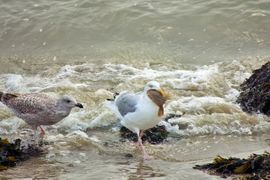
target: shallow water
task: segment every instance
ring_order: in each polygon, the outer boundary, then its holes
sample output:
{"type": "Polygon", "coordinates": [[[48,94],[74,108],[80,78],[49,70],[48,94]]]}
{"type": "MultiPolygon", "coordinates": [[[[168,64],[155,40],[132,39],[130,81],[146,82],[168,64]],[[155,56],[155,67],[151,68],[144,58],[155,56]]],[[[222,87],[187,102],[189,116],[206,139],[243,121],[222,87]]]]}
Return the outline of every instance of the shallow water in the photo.
{"type": "MultiPolygon", "coordinates": [[[[114,2],[101,0],[90,1],[35,1],[29,0],[22,2],[2,0],[0,4],[0,73],[0,90],[12,92],[43,92],[52,95],[70,94],[85,105],[85,109],[74,109],[70,116],[57,124],[46,129],[47,133],[45,139],[50,144],[46,146],[48,153],[42,157],[30,160],[17,167],[0,173],[0,178],[30,178],[75,179],[79,176],[84,179],[145,179],[154,177],[154,179],[213,179],[217,178],[192,169],[194,165],[210,161],[217,154],[228,156],[232,155],[246,155],[251,152],[267,150],[269,148],[268,137],[270,126],[269,118],[260,114],[245,114],[235,102],[239,92],[239,85],[251,75],[252,71],[269,61],[270,32],[269,3],[265,1],[192,1],[145,1],[135,0],[114,2]],[[168,140],[160,145],[147,145],[147,149],[156,159],[144,163],[132,143],[120,141],[118,120],[105,105],[105,100],[112,97],[114,92],[119,92],[123,90],[138,91],[142,90],[145,82],[156,79],[172,96],[165,108],[166,113],[185,114],[180,118],[170,119],[170,123],[162,122],[170,133],[168,140]],[[132,153],[131,159],[125,156],[132,153]]],[[[0,109],[0,135],[11,138],[27,136],[31,132],[26,124],[15,116],[1,104],[0,109]]]]}
{"type": "Polygon", "coordinates": [[[1,0],[0,27],[0,55],[6,58],[12,57],[28,63],[34,63],[46,61],[72,61],[103,62],[120,61],[124,63],[137,62],[168,62],[175,61],[183,63],[205,64],[214,61],[230,61],[237,58],[251,56],[263,56],[268,55],[270,31],[269,9],[270,3],[264,0],[255,1],[249,0],[224,1],[214,0],[205,1],[199,0],[190,1],[184,0],[173,0],[166,2],[159,0],[137,0],[119,1],[97,0],[92,1],[84,0],[70,0],[66,1],[56,0],[51,1],[29,0],[23,2],[1,0]]]}

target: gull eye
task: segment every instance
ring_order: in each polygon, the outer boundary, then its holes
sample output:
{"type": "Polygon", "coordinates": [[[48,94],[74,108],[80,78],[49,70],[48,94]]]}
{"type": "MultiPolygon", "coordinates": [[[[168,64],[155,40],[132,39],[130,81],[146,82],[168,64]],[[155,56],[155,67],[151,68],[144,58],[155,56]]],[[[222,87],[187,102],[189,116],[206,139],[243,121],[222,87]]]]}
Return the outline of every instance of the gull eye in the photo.
{"type": "Polygon", "coordinates": [[[66,102],[69,103],[72,101],[68,99],[67,98],[66,102]]]}
{"type": "Polygon", "coordinates": [[[154,86],[150,84],[149,87],[151,88],[155,87],[154,86]]]}

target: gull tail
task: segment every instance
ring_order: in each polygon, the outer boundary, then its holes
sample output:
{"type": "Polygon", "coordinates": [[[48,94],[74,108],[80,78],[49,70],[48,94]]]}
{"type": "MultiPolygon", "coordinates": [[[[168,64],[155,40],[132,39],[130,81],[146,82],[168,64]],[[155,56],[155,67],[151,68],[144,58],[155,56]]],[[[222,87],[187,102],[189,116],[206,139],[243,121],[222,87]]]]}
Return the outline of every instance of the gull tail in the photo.
{"type": "Polygon", "coordinates": [[[122,117],[119,111],[117,105],[116,107],[115,101],[120,94],[121,93],[115,92],[113,96],[113,98],[109,99],[107,99],[106,104],[105,102],[106,107],[110,109],[112,112],[116,114],[117,118],[121,120],[122,118],[122,117]]]}
{"type": "Polygon", "coordinates": [[[4,93],[0,91],[0,101],[4,103],[10,100],[11,99],[18,97],[18,95],[9,93],[4,93]]]}
{"type": "Polygon", "coordinates": [[[113,113],[115,113],[118,118],[121,119],[122,119],[122,117],[118,110],[117,106],[116,106],[114,101],[110,100],[107,100],[106,104],[105,102],[106,107],[110,109],[113,113]]]}

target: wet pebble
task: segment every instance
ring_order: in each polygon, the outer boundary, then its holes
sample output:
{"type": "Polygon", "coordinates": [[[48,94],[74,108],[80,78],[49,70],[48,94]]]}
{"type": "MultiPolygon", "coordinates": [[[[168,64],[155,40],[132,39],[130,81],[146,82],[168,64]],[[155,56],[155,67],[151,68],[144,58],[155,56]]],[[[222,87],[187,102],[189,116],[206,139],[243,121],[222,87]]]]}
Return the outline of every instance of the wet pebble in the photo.
{"type": "Polygon", "coordinates": [[[129,153],[128,153],[124,155],[126,156],[124,157],[129,158],[133,158],[133,155],[129,153]]]}

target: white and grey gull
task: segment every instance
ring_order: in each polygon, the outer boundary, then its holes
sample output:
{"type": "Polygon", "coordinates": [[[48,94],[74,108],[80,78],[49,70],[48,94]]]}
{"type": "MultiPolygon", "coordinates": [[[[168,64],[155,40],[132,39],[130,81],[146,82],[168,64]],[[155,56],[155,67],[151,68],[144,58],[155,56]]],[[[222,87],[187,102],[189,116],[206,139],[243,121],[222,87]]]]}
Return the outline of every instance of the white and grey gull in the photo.
{"type": "Polygon", "coordinates": [[[143,134],[143,131],[153,127],[159,123],[164,114],[164,107],[163,107],[165,103],[168,98],[168,94],[166,94],[157,81],[149,81],[144,88],[144,91],[135,94],[128,92],[123,92],[118,95],[108,103],[108,107],[120,118],[120,123],[125,127],[137,134],[139,147],[143,154],[144,159],[149,159],[151,158],[146,152],[142,142],[141,138],[143,134]]]}
{"type": "Polygon", "coordinates": [[[45,133],[45,132],[41,125],[51,125],[55,124],[63,119],[69,115],[72,109],[72,108],[76,107],[83,108],[82,104],[77,102],[74,98],[66,95],[59,98],[54,98],[48,95],[41,93],[30,93],[20,94],[6,93],[0,92],[0,101],[4,104],[15,113],[16,116],[24,120],[28,124],[36,131],[37,127],[40,127],[42,137],[45,133]]]}

